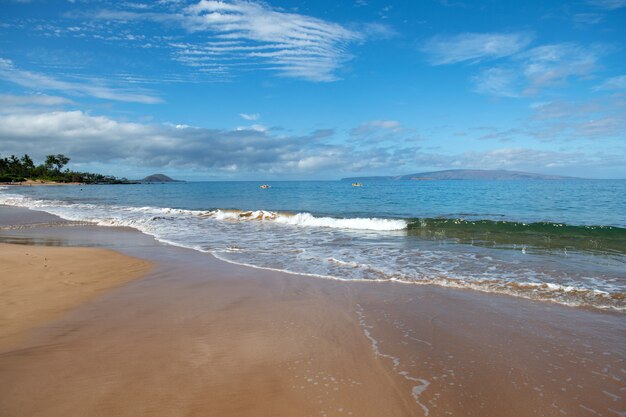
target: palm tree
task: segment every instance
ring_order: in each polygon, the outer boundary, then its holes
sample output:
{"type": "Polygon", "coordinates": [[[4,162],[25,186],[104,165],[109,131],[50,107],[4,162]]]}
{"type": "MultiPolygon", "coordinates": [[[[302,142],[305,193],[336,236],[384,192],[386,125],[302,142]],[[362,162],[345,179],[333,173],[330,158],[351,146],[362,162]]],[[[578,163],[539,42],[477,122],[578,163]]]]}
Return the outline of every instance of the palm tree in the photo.
{"type": "Polygon", "coordinates": [[[26,177],[31,175],[32,171],[35,167],[33,160],[29,157],[30,156],[26,154],[20,159],[22,168],[21,176],[22,175],[26,177]]]}
{"type": "Polygon", "coordinates": [[[9,171],[10,173],[15,175],[19,175],[21,166],[20,160],[14,155],[11,155],[10,159],[9,160],[9,171]]]}

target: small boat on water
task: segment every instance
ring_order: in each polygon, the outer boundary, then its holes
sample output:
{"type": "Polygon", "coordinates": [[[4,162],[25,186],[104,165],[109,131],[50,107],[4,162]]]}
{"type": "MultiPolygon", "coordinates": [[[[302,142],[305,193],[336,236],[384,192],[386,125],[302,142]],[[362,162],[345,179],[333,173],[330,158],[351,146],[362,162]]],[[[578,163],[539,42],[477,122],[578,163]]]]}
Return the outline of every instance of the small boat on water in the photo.
{"type": "Polygon", "coordinates": [[[355,187],[361,187],[364,185],[361,183],[352,183],[352,186],[355,187]]]}
{"type": "Polygon", "coordinates": [[[260,188],[265,189],[271,188],[271,186],[266,184],[264,184],[260,186],[260,188]]]}

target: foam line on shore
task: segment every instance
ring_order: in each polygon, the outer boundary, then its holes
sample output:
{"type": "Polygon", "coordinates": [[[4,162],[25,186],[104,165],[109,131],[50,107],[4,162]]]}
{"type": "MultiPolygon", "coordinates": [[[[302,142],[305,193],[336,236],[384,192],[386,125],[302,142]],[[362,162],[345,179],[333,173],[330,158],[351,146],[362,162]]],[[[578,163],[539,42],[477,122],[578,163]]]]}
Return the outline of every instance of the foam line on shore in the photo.
{"type": "Polygon", "coordinates": [[[356,312],[359,324],[361,327],[366,337],[370,342],[373,353],[377,356],[384,359],[390,360],[394,371],[405,379],[412,382],[419,382],[419,385],[412,386],[411,394],[415,401],[422,410],[425,416],[428,416],[430,411],[428,407],[420,401],[420,395],[427,389],[430,384],[428,380],[411,376],[407,371],[399,371],[401,364],[400,358],[381,352],[379,341],[373,337],[372,332],[373,326],[367,324],[365,320],[365,315],[361,305],[357,304],[356,312]]]}
{"type": "MultiPolygon", "coordinates": [[[[43,210],[75,222],[70,224],[131,227],[152,236],[163,243],[209,253],[223,261],[243,266],[311,277],[347,281],[384,282],[392,281],[403,283],[476,290],[481,292],[504,294],[533,300],[548,301],[575,307],[589,306],[600,309],[618,311],[626,311],[622,292],[604,291],[580,285],[566,285],[548,282],[533,282],[533,277],[520,276],[513,281],[501,277],[502,273],[497,271],[486,278],[482,275],[473,276],[465,272],[458,273],[451,269],[437,271],[417,270],[415,274],[399,269],[390,269],[373,262],[363,263],[363,259],[345,261],[340,257],[307,257],[307,262],[319,262],[338,266],[320,272],[332,272],[329,274],[307,271],[305,267],[295,268],[286,260],[281,267],[272,267],[272,262],[263,262],[256,258],[239,259],[234,256],[226,256],[229,251],[218,245],[207,246],[207,240],[199,239],[197,234],[203,230],[194,230],[198,226],[211,226],[207,231],[219,230],[210,224],[234,224],[235,230],[244,233],[264,233],[267,229],[256,226],[264,222],[272,224],[273,233],[284,233],[289,228],[292,234],[301,234],[292,227],[304,227],[310,229],[353,229],[369,231],[395,231],[404,224],[401,220],[369,218],[338,219],[327,217],[315,217],[307,213],[293,214],[259,210],[255,211],[229,210],[191,210],[174,208],[110,206],[49,200],[35,200],[24,196],[2,192],[0,196],[0,204],[43,210]]],[[[430,251],[428,256],[433,256],[440,266],[442,261],[437,253],[430,251]]],[[[418,258],[426,258],[426,252],[420,252],[418,258]]]]}

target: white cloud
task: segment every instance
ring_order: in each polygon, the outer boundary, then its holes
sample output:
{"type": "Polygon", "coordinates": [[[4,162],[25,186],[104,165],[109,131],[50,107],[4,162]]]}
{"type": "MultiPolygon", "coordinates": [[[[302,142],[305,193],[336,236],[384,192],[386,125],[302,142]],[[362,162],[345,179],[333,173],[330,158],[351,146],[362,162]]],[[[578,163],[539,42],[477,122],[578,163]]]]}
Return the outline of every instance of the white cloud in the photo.
{"type": "Polygon", "coordinates": [[[0,94],[0,111],[8,107],[19,106],[56,106],[61,105],[70,104],[73,102],[66,98],[54,96],[42,95],[35,95],[19,96],[3,94],[0,94]]]}
{"type": "Polygon", "coordinates": [[[426,153],[417,153],[415,157],[416,163],[420,166],[438,169],[460,168],[473,169],[502,169],[544,173],[587,176],[592,176],[594,172],[599,172],[603,170],[613,170],[622,171],[624,154],[622,149],[613,149],[609,151],[600,151],[588,152],[577,150],[569,150],[557,151],[515,147],[493,149],[480,152],[466,152],[454,155],[450,155],[426,153]]]}
{"type": "Polygon", "coordinates": [[[356,25],[358,29],[357,31],[372,39],[390,39],[399,36],[398,32],[390,26],[379,22],[371,22],[369,23],[364,23],[356,25]]]}
{"type": "Polygon", "coordinates": [[[358,126],[350,129],[350,138],[354,141],[356,141],[362,144],[381,142],[387,140],[397,139],[398,138],[396,134],[401,133],[404,129],[401,123],[395,120],[373,120],[368,122],[362,123],[358,126]]]}
{"type": "MultiPolygon", "coordinates": [[[[169,46],[175,49],[174,58],[184,64],[218,77],[222,77],[238,69],[250,67],[274,71],[283,76],[314,81],[332,81],[337,79],[336,71],[351,57],[345,50],[349,43],[363,40],[364,35],[348,29],[338,24],[301,14],[285,12],[272,7],[265,2],[237,0],[223,1],[201,0],[197,3],[183,7],[179,4],[175,11],[169,10],[165,12],[119,11],[103,10],[92,16],[100,19],[127,22],[141,19],[170,24],[175,22],[194,35],[206,35],[205,41],[172,42],[169,46]]],[[[390,33],[381,26],[369,28],[378,35],[390,33]]]]}
{"type": "Polygon", "coordinates": [[[265,126],[261,124],[253,124],[249,126],[240,126],[235,129],[238,131],[245,131],[247,130],[259,132],[264,132],[268,130],[268,127],[265,126]]]}
{"type": "MultiPolygon", "coordinates": [[[[517,97],[534,95],[546,88],[564,84],[572,77],[584,78],[589,76],[598,68],[597,60],[608,51],[605,45],[597,44],[585,46],[573,43],[562,43],[542,45],[526,50],[533,39],[533,34],[526,32],[514,33],[464,33],[451,36],[437,36],[428,40],[421,49],[427,56],[429,61],[433,65],[455,64],[464,62],[477,63],[489,60],[500,59],[499,63],[495,66],[481,69],[472,79],[475,92],[502,97],[517,97]]],[[[595,15],[588,14],[584,18],[599,18],[595,15]]]]}
{"type": "Polygon", "coordinates": [[[391,120],[372,120],[350,129],[349,133],[351,141],[359,143],[361,145],[376,145],[385,142],[392,142],[397,143],[402,141],[406,141],[417,138],[413,130],[405,128],[399,121],[391,120]]]}
{"type": "Polygon", "coordinates": [[[582,153],[560,152],[522,148],[501,148],[483,152],[467,152],[459,156],[457,161],[461,166],[468,167],[498,169],[525,169],[550,168],[577,165],[583,161],[587,162],[589,158],[582,153]]]}
{"type": "MultiPolygon", "coordinates": [[[[71,157],[75,164],[97,164],[107,172],[115,174],[115,167],[157,168],[174,169],[179,172],[197,172],[206,175],[229,177],[261,174],[283,178],[287,175],[318,178],[345,174],[381,172],[408,173],[424,167],[435,168],[500,168],[539,171],[549,168],[573,168],[587,166],[613,168],[623,166],[624,151],[606,152],[602,154],[596,151],[552,151],[510,147],[485,151],[450,154],[424,152],[415,146],[362,146],[360,142],[337,145],[332,130],[317,131],[305,136],[279,136],[266,131],[247,129],[241,131],[200,128],[173,124],[169,125],[137,123],[115,120],[109,117],[92,115],[81,111],[42,111],[27,113],[0,114],[0,136],[2,140],[0,150],[3,155],[29,153],[36,161],[51,153],[63,153],[71,157]]],[[[599,119],[581,124],[581,130],[596,135],[612,126],[611,120],[599,119]]],[[[393,129],[394,124],[381,123],[393,129]]]]}
{"type": "Polygon", "coordinates": [[[255,121],[259,119],[260,117],[261,116],[257,113],[248,114],[246,113],[240,113],[239,116],[245,120],[251,121],[255,121]]]}
{"type": "Polygon", "coordinates": [[[522,138],[526,140],[532,138],[544,142],[553,142],[572,143],[572,141],[587,141],[611,143],[611,141],[623,141],[623,133],[626,129],[626,114],[614,104],[611,99],[576,102],[559,101],[536,103],[531,106],[532,114],[518,125],[502,130],[495,129],[477,138],[484,140],[496,140],[504,142],[522,138]]]}
{"type": "Polygon", "coordinates": [[[316,171],[328,168],[337,168],[337,162],[339,158],[335,152],[332,152],[326,155],[321,155],[305,157],[297,161],[297,168],[301,170],[310,171],[316,171]]]}
{"type": "Polygon", "coordinates": [[[366,122],[357,127],[357,132],[363,132],[370,131],[376,129],[384,129],[389,130],[394,132],[398,132],[403,129],[401,123],[397,121],[393,120],[374,120],[372,121],[366,122]]]}
{"type": "Polygon", "coordinates": [[[472,78],[475,92],[502,97],[513,97],[532,96],[549,87],[563,85],[571,78],[585,78],[591,75],[598,67],[597,62],[606,49],[600,45],[596,45],[592,48],[587,48],[577,44],[567,43],[544,45],[521,52],[511,57],[507,62],[495,67],[483,69],[472,78]]]}
{"type": "MultiPolygon", "coordinates": [[[[53,109],[61,109],[69,105],[75,104],[71,100],[62,97],[37,94],[19,96],[7,94],[0,94],[0,114],[29,113],[38,112],[44,110],[49,111],[53,109]]],[[[0,147],[2,141],[0,138],[0,147]]]]}
{"type": "Polygon", "coordinates": [[[539,46],[516,56],[515,60],[520,62],[524,75],[529,82],[525,93],[532,93],[545,86],[563,83],[571,76],[585,77],[597,68],[597,60],[604,52],[603,48],[597,44],[594,48],[583,47],[577,44],[564,43],[539,46]]]}
{"type": "Polygon", "coordinates": [[[483,70],[471,79],[474,85],[474,91],[484,94],[502,97],[519,97],[519,80],[517,72],[515,70],[498,67],[483,70]]]}
{"type": "Polygon", "coordinates": [[[345,163],[339,151],[331,152],[332,146],[316,141],[317,133],[307,136],[276,136],[268,134],[264,129],[258,128],[231,131],[190,127],[183,125],[169,125],[147,124],[118,121],[105,116],[96,116],[80,111],[54,111],[50,112],[0,114],[0,136],[2,140],[2,154],[18,154],[27,153],[40,159],[48,153],[66,153],[77,163],[99,162],[105,164],[121,164],[127,166],[164,167],[203,171],[230,172],[236,165],[238,172],[263,172],[268,173],[291,172],[307,172],[316,168],[321,160],[325,160],[324,166],[333,165],[337,168],[345,163]]]}
{"type": "Polygon", "coordinates": [[[12,61],[8,59],[0,58],[0,75],[3,79],[36,91],[57,91],[65,94],[79,96],[89,96],[101,99],[129,102],[136,102],[150,104],[162,102],[162,100],[155,96],[149,95],[137,90],[133,90],[118,88],[111,88],[100,81],[95,79],[88,80],[83,82],[62,80],[49,76],[34,72],[22,70],[16,67],[12,61]]]}
{"type": "Polygon", "coordinates": [[[152,6],[151,5],[143,3],[124,2],[123,5],[124,6],[133,9],[145,10],[150,8],[152,6]]]}
{"type": "Polygon", "coordinates": [[[374,127],[378,127],[391,130],[396,132],[402,130],[402,127],[400,122],[391,120],[376,120],[374,121],[368,122],[367,125],[374,127]]]}
{"type": "Polygon", "coordinates": [[[533,39],[533,34],[526,32],[517,32],[513,33],[466,33],[450,36],[440,36],[434,37],[426,41],[420,50],[426,54],[429,62],[433,65],[438,65],[451,64],[469,61],[473,63],[488,60],[506,57],[514,54],[522,50],[528,46],[533,39]]]}

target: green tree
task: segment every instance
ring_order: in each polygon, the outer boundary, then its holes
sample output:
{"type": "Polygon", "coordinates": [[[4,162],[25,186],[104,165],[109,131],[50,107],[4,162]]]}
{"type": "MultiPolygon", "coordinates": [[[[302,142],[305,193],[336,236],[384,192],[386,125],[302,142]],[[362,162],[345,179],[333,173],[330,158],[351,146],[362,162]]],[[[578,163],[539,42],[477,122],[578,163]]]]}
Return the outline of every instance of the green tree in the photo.
{"type": "Polygon", "coordinates": [[[54,157],[56,157],[56,169],[57,171],[61,171],[62,168],[69,163],[70,159],[70,158],[62,154],[58,154],[54,157]]]}
{"type": "Polygon", "coordinates": [[[54,155],[47,155],[45,162],[45,166],[48,171],[52,171],[56,174],[60,173],[62,168],[70,161],[70,158],[62,154],[58,154],[54,155]]]}
{"type": "Polygon", "coordinates": [[[19,160],[15,155],[11,155],[9,159],[9,170],[11,174],[18,174],[21,170],[21,164],[19,160]]]}
{"type": "Polygon", "coordinates": [[[35,167],[35,165],[33,161],[29,156],[30,155],[25,154],[21,159],[20,161],[22,166],[22,170],[21,175],[27,177],[31,175],[35,167]]]}
{"type": "Polygon", "coordinates": [[[55,155],[47,155],[46,158],[44,165],[47,170],[52,171],[54,166],[57,165],[58,161],[55,155]]]}
{"type": "Polygon", "coordinates": [[[8,166],[9,166],[7,158],[1,158],[0,161],[0,174],[7,174],[8,172],[8,166]]]}

